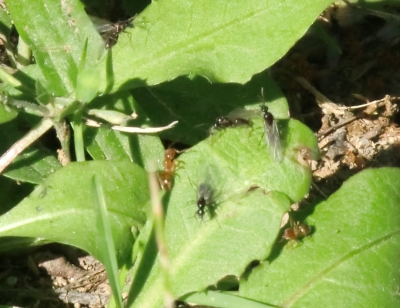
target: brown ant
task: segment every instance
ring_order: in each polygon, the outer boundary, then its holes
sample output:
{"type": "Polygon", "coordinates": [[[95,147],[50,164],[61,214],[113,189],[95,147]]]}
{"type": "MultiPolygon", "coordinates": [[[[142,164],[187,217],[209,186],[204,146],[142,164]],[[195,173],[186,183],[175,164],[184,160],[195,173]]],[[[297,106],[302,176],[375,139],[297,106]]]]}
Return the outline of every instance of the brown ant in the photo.
{"type": "Polygon", "coordinates": [[[311,233],[311,227],[304,223],[300,223],[299,221],[295,222],[293,222],[291,218],[290,221],[290,228],[285,229],[282,236],[282,239],[289,241],[291,240],[298,241],[305,237],[311,233]]]}
{"type": "Polygon", "coordinates": [[[177,163],[175,159],[177,155],[178,154],[182,152],[180,151],[179,151],[174,148],[169,148],[165,150],[164,157],[164,163],[163,161],[164,170],[162,171],[158,171],[157,173],[160,186],[163,190],[171,190],[172,186],[172,179],[175,172],[175,170],[178,164],[177,163]]]}

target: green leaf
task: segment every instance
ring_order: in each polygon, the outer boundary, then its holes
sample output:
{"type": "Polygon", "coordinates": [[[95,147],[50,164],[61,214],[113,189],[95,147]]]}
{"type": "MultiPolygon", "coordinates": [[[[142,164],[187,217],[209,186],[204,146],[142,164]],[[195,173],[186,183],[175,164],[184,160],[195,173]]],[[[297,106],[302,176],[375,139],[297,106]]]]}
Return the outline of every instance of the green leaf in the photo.
{"type": "Polygon", "coordinates": [[[99,88],[100,82],[98,78],[98,73],[97,68],[93,67],[86,67],[87,55],[87,46],[88,42],[86,39],[85,43],[78,68],[77,80],[76,83],[75,96],[76,100],[87,103],[93,100],[98,92],[99,88]]]}
{"type": "Polygon", "coordinates": [[[116,111],[112,110],[95,109],[91,109],[87,114],[92,115],[105,121],[113,125],[118,125],[125,126],[127,122],[133,119],[132,116],[116,111]]]}
{"type": "Polygon", "coordinates": [[[39,102],[40,100],[40,93],[37,93],[38,88],[37,84],[40,83],[43,88],[47,93],[52,93],[48,91],[42,86],[46,84],[46,80],[40,68],[37,64],[31,64],[31,65],[23,67],[12,75],[22,83],[23,87],[19,87],[15,88],[10,85],[5,87],[2,85],[5,89],[1,89],[10,96],[24,100],[26,100],[37,103],[36,99],[39,95],[39,102]]]}
{"type": "MultiPolygon", "coordinates": [[[[164,197],[166,211],[165,234],[170,262],[170,282],[174,296],[179,297],[190,292],[203,290],[227,275],[239,276],[253,259],[263,259],[267,257],[279,232],[282,215],[289,209],[291,202],[300,200],[308,191],[311,183],[311,170],[297,162],[298,146],[316,148],[316,141],[311,131],[299,122],[294,120],[282,120],[282,141],[285,145],[284,160],[280,164],[273,159],[264,139],[262,121],[261,117],[255,120],[252,128],[246,127],[226,130],[211,137],[179,156],[179,164],[171,194],[164,197]],[[202,221],[196,214],[197,190],[199,185],[204,183],[205,179],[210,179],[208,184],[213,187],[215,199],[215,207],[208,207],[202,221]]],[[[146,257],[146,268],[152,267],[148,277],[140,271],[133,283],[133,287],[144,284],[139,295],[133,293],[131,300],[137,296],[133,307],[161,307],[163,287],[158,260],[152,265],[147,264],[152,257],[146,257]]]]}
{"type": "MultiPolygon", "coordinates": [[[[289,209],[290,203],[286,196],[278,192],[272,192],[266,195],[261,191],[256,191],[246,196],[236,195],[234,199],[228,201],[221,205],[221,210],[213,220],[207,221],[196,220],[194,216],[194,208],[193,204],[180,205],[179,214],[174,210],[175,217],[171,217],[170,212],[166,219],[165,232],[168,245],[168,255],[170,259],[170,282],[174,295],[178,297],[188,292],[201,290],[211,284],[215,283],[221,278],[227,275],[239,275],[253,259],[262,258],[267,255],[279,231],[280,223],[283,213],[289,209]]],[[[134,307],[161,307],[163,298],[163,288],[159,265],[157,261],[151,271],[139,296],[134,303],[134,307]]],[[[168,211],[172,211],[173,198],[168,211]]],[[[136,284],[134,280],[133,289],[136,284]]]]}
{"type": "MultiPolygon", "coordinates": [[[[108,126],[99,128],[87,127],[84,132],[85,145],[87,150],[94,160],[109,160],[116,161],[125,160],[133,162],[143,167],[147,166],[147,162],[155,163],[157,168],[162,170],[162,164],[164,152],[164,148],[158,136],[123,133],[113,130],[108,126]]],[[[129,92],[123,91],[112,95],[107,95],[97,98],[87,107],[94,108],[100,108],[107,111],[116,111],[130,115],[136,111],[139,115],[137,121],[129,121],[128,125],[136,126],[140,126],[144,124],[149,124],[147,117],[137,105],[132,96],[129,92]]]]}
{"type": "Polygon", "coordinates": [[[98,93],[99,87],[100,82],[98,78],[98,72],[96,68],[89,68],[84,70],[78,75],[77,82],[76,95],[76,99],[86,103],[89,102],[95,98],[97,93],[98,93]]]}
{"type": "Polygon", "coordinates": [[[275,117],[282,119],[288,118],[289,110],[287,102],[282,93],[266,71],[261,74],[254,76],[250,82],[244,85],[234,84],[212,84],[203,78],[195,78],[191,80],[185,77],[178,78],[174,81],[151,87],[141,88],[133,90],[135,99],[156,126],[162,126],[176,120],[180,121],[175,128],[162,133],[163,138],[188,144],[194,144],[210,135],[209,130],[217,117],[225,116],[235,109],[247,106],[257,109],[262,102],[261,89],[264,89],[264,98],[275,117]]]}
{"type": "Polygon", "coordinates": [[[12,21],[10,17],[7,13],[5,9],[2,7],[0,10],[0,31],[1,39],[5,41],[8,41],[10,37],[11,29],[12,25],[12,21]]]}
{"type": "Polygon", "coordinates": [[[207,291],[203,293],[197,293],[191,294],[180,299],[188,302],[203,305],[214,307],[225,308],[244,308],[242,307],[251,308],[261,308],[276,307],[270,305],[257,302],[244,298],[239,297],[231,294],[211,291],[207,291]]]}
{"type": "Polygon", "coordinates": [[[93,199],[91,191],[91,179],[95,174],[102,183],[110,183],[104,186],[104,193],[112,228],[119,266],[128,259],[133,242],[133,237],[130,230],[131,226],[141,227],[145,223],[144,205],[148,199],[147,175],[143,169],[131,163],[125,162],[97,162],[72,163],[54,173],[33,191],[31,195],[6,214],[0,217],[0,236],[16,236],[41,238],[51,242],[58,242],[78,247],[90,253],[104,263],[104,257],[100,251],[104,241],[98,233],[96,225],[96,212],[93,206],[93,199]]]}
{"type": "MultiPolygon", "coordinates": [[[[3,174],[5,176],[18,181],[36,184],[40,183],[50,174],[54,172],[61,167],[61,165],[53,154],[41,145],[36,143],[25,150],[8,166],[3,174]]],[[[25,127],[26,123],[18,118],[17,120],[0,125],[0,138],[2,141],[0,144],[0,153],[4,153],[21,137],[26,134],[26,129],[25,127]]],[[[37,121],[37,117],[33,118],[37,121]]]]}
{"type": "Polygon", "coordinates": [[[146,167],[148,162],[155,163],[158,170],[162,169],[162,165],[164,152],[164,148],[159,138],[154,136],[121,133],[108,128],[88,128],[85,133],[88,141],[87,146],[87,150],[93,159],[99,160],[122,161],[131,161],[143,167],[146,167]]]}
{"type": "Polygon", "coordinates": [[[253,75],[264,70],[280,59],[307,30],[316,18],[332,1],[328,0],[280,1],[282,0],[220,1],[207,0],[203,1],[171,0],[169,1],[153,1],[134,21],[135,27],[121,34],[117,44],[113,48],[113,65],[115,77],[114,90],[159,84],[182,75],[201,75],[213,82],[231,82],[244,83],[250,80],[253,75]]]}
{"type": "Polygon", "coordinates": [[[362,307],[398,307],[400,303],[398,293],[400,282],[399,268],[400,240],[400,187],[399,183],[400,169],[392,168],[363,170],[342,185],[344,186],[326,201],[316,206],[315,212],[306,220],[315,230],[311,236],[304,239],[304,243],[297,247],[285,247],[280,255],[270,264],[266,262],[253,270],[248,280],[241,283],[239,295],[281,307],[362,307]]]}
{"type": "Polygon", "coordinates": [[[18,112],[14,110],[10,109],[4,105],[5,104],[0,103],[0,124],[13,120],[18,114],[18,112]]]}
{"type": "Polygon", "coordinates": [[[15,255],[18,253],[26,253],[26,251],[39,245],[43,245],[47,243],[49,243],[45,240],[41,239],[37,239],[29,237],[2,237],[0,243],[0,251],[3,253],[9,253],[15,255]]]}
{"type": "Polygon", "coordinates": [[[48,176],[60,168],[61,168],[61,165],[55,156],[42,148],[30,147],[21,154],[8,166],[6,170],[3,174],[5,176],[18,181],[30,183],[35,184],[39,184],[43,182],[48,176]]]}
{"type": "Polygon", "coordinates": [[[31,193],[34,187],[33,185],[27,183],[23,183],[17,182],[4,176],[0,176],[0,200],[2,200],[0,207],[0,215],[1,215],[9,210],[17,204],[31,193]]]}
{"type": "Polygon", "coordinates": [[[104,50],[104,42],[94,28],[81,3],[75,0],[70,0],[57,2],[50,0],[39,0],[34,2],[27,0],[11,0],[7,2],[7,7],[11,15],[19,34],[28,45],[32,48],[36,62],[40,68],[46,81],[44,85],[49,92],[56,96],[67,96],[74,90],[77,76],[78,67],[82,53],[86,40],[88,40],[88,54],[92,55],[87,60],[86,64],[91,66],[95,65],[102,49],[104,50]]]}
{"type": "Polygon", "coordinates": [[[99,234],[104,240],[104,245],[100,245],[101,253],[103,256],[104,264],[112,291],[115,300],[118,308],[122,308],[122,297],[121,286],[119,285],[118,272],[118,267],[117,263],[115,247],[111,226],[104,195],[103,188],[96,176],[93,176],[92,181],[92,192],[95,206],[97,214],[97,223],[99,234]]]}

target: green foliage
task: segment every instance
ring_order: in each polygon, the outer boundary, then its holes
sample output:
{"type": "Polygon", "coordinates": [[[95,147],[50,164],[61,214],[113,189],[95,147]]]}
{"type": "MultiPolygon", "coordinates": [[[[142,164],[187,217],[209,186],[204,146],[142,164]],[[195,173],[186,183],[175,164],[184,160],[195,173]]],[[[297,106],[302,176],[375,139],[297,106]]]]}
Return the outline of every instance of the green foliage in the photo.
{"type": "Polygon", "coordinates": [[[113,64],[115,75],[114,89],[158,84],[175,78],[182,75],[203,76],[212,82],[231,82],[244,83],[250,80],[253,75],[264,70],[282,57],[295,41],[303,35],[319,13],[329,5],[331,1],[321,0],[291,1],[269,0],[235,1],[216,1],[210,0],[200,1],[172,0],[170,1],[156,1],[146,8],[135,20],[135,28],[127,30],[127,35],[122,35],[113,51],[113,64]]]}
{"type": "MultiPolygon", "coordinates": [[[[376,300],[366,281],[378,278],[382,289],[376,302],[383,306],[396,306],[398,277],[389,268],[399,250],[396,178],[400,171],[394,169],[376,170],[362,173],[344,185],[343,189],[319,206],[307,220],[313,227],[313,234],[297,247],[286,247],[278,251],[282,215],[308,193],[312,179],[311,170],[302,158],[302,153],[318,159],[318,145],[312,132],[300,122],[289,117],[287,102],[266,69],[280,58],[307,30],[317,16],[331,2],[326,0],[286,1],[271,0],[233,1],[190,1],[174,0],[154,1],[135,18],[133,27],[121,33],[115,46],[109,51],[81,3],[75,0],[57,1],[10,0],[6,2],[10,17],[2,11],[0,33],[9,52],[10,64],[18,71],[1,70],[0,137],[2,154],[18,140],[25,140],[27,149],[6,169],[0,183],[1,197],[12,193],[2,205],[0,221],[0,251],[9,251],[50,242],[58,242],[82,248],[106,264],[116,298],[113,303],[121,303],[116,266],[129,270],[133,283],[124,287],[129,293],[127,307],[163,307],[164,289],[169,289],[176,298],[222,307],[266,307],[270,304],[318,307],[326,304],[326,292],[336,280],[335,290],[347,299],[356,284],[356,273],[361,273],[360,295],[353,298],[352,307],[376,300]],[[160,134],[165,139],[190,145],[190,149],[180,155],[172,191],[161,195],[166,217],[163,227],[169,265],[166,273],[161,267],[153,230],[154,218],[149,208],[150,198],[146,168],[150,165],[162,170],[164,150],[159,135],[129,135],[110,129],[116,124],[139,127],[162,126],[176,120],[180,122],[175,128],[160,134]],[[66,121],[74,130],[75,157],[78,161],[62,167],[55,157],[59,144],[48,142],[31,144],[40,136],[39,129],[45,121],[55,126],[62,150],[69,159],[69,131],[61,129],[66,121]],[[283,151],[283,162],[278,162],[272,157],[270,146],[266,144],[260,108],[262,87],[266,104],[277,120],[283,151]],[[236,108],[253,109],[255,117],[249,125],[209,133],[217,116],[224,116],[236,108]],[[32,51],[35,64],[16,64],[9,39],[11,28],[10,15],[20,36],[18,59],[32,51]],[[202,217],[198,215],[198,188],[206,181],[211,187],[213,204],[208,204],[202,217]],[[220,293],[194,294],[225,280],[227,276],[233,279],[226,284],[240,287],[238,293],[220,293]],[[255,260],[264,261],[272,256],[276,259],[271,264],[264,262],[251,272],[249,266],[255,260]],[[100,128],[83,125],[86,118],[104,122],[100,128]],[[17,184],[10,179],[25,182],[16,194],[17,184]],[[92,161],[84,162],[87,153],[92,161]],[[169,276],[167,287],[162,280],[169,276]]],[[[338,297],[328,299],[339,307],[338,297]]]]}
{"type": "Polygon", "coordinates": [[[130,230],[132,226],[139,228],[145,223],[145,204],[149,198],[145,171],[138,166],[129,162],[119,162],[93,161],[92,162],[72,163],[51,175],[26,198],[14,208],[0,218],[0,235],[5,236],[26,236],[46,239],[49,243],[54,241],[71,245],[84,249],[101,260],[102,256],[101,244],[103,240],[99,234],[96,224],[96,213],[93,203],[93,197],[91,189],[91,179],[95,174],[102,183],[114,183],[103,187],[107,206],[113,232],[117,256],[120,266],[128,262],[127,257],[134,240],[130,230]]]}
{"type": "Polygon", "coordinates": [[[381,307],[398,307],[400,300],[396,294],[400,281],[400,277],[398,273],[400,244],[400,192],[398,188],[399,169],[385,168],[384,169],[368,170],[361,172],[349,180],[326,201],[318,204],[315,211],[307,220],[314,230],[314,234],[305,240],[301,246],[284,248],[278,258],[271,263],[264,263],[253,271],[247,280],[242,280],[239,295],[283,307],[316,307],[322,305],[326,307],[338,307],[345,303],[346,307],[362,306],[366,307],[372,304],[381,307]]]}
{"type": "MultiPolygon", "coordinates": [[[[32,49],[35,60],[42,74],[42,78],[39,79],[50,94],[57,96],[66,96],[73,92],[75,88],[77,79],[78,68],[86,40],[88,46],[86,64],[92,67],[97,61],[98,57],[103,45],[101,38],[94,28],[82,5],[79,1],[64,1],[59,3],[49,0],[43,0],[35,3],[34,5],[28,1],[7,1],[7,7],[12,17],[19,34],[23,39],[32,49]]],[[[29,75],[34,79],[40,78],[37,74],[29,75]]]]}
{"type": "Polygon", "coordinates": [[[12,110],[10,110],[3,105],[0,105],[0,124],[6,122],[10,121],[16,117],[18,113],[16,111],[12,110]]]}
{"type": "Polygon", "coordinates": [[[111,228],[111,223],[107,211],[107,206],[105,201],[103,189],[101,184],[99,180],[93,175],[92,182],[92,190],[95,207],[97,207],[97,225],[99,234],[104,240],[104,244],[99,247],[101,251],[100,252],[105,263],[104,265],[108,274],[109,282],[114,294],[116,294],[117,306],[122,308],[122,297],[121,288],[119,284],[118,273],[118,266],[116,257],[115,252],[115,246],[113,238],[113,234],[111,228]]]}
{"type": "MultiPolygon", "coordinates": [[[[312,137],[312,133],[300,123],[292,119],[283,133],[290,146],[286,148],[284,161],[280,164],[274,161],[264,143],[260,144],[263,129],[261,119],[257,119],[252,128],[230,129],[200,143],[178,158],[183,167],[177,171],[174,188],[165,201],[167,215],[165,221],[165,234],[170,261],[172,290],[177,297],[194,290],[202,290],[227,275],[239,276],[251,261],[257,259],[266,259],[280,230],[281,219],[284,213],[289,210],[291,202],[300,200],[308,191],[311,180],[310,170],[297,162],[297,149],[301,144],[315,148],[315,144],[304,143],[305,139],[312,137]],[[197,187],[208,179],[215,189],[215,213],[208,211],[201,220],[196,214],[197,187]],[[252,187],[261,187],[253,191],[248,191],[252,187]]],[[[156,262],[144,282],[140,280],[133,282],[145,285],[134,302],[140,307],[153,307],[161,305],[163,296],[160,269],[156,262]]]]}
{"type": "MultiPolygon", "coordinates": [[[[52,152],[51,152],[42,145],[38,144],[36,146],[32,146],[27,149],[19,156],[15,159],[12,165],[7,168],[6,172],[2,173],[6,176],[17,181],[37,184],[41,183],[49,174],[54,172],[60,168],[61,166],[52,152]]],[[[22,137],[26,133],[26,129],[21,127],[21,124],[18,125],[17,121],[11,121],[1,125],[0,133],[0,137],[2,141],[0,144],[0,152],[4,153],[17,139],[22,137]]]]}

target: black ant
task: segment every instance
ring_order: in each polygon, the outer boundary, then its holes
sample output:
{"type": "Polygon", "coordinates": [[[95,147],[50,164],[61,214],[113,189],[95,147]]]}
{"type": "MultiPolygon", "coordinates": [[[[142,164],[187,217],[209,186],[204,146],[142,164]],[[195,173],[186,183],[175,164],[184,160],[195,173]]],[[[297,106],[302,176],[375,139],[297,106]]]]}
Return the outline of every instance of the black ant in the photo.
{"type": "Polygon", "coordinates": [[[213,210],[209,207],[215,204],[214,195],[214,191],[210,184],[205,183],[201,183],[203,184],[200,184],[197,190],[197,203],[198,211],[197,209],[196,214],[199,218],[203,219],[207,207],[209,212],[212,217],[213,215],[213,210]]]}
{"type": "Polygon", "coordinates": [[[92,21],[95,25],[96,29],[101,35],[105,41],[105,49],[111,49],[115,45],[118,39],[120,33],[124,31],[127,28],[134,28],[133,21],[136,16],[135,16],[123,21],[118,21],[114,23],[111,23],[107,21],[97,17],[91,16],[92,21]]]}
{"type": "Polygon", "coordinates": [[[251,119],[256,117],[258,115],[253,111],[255,110],[249,110],[238,108],[231,112],[226,116],[218,117],[213,125],[210,130],[211,133],[216,130],[220,130],[231,127],[247,126],[251,126],[251,119]]]}
{"type": "MultiPolygon", "coordinates": [[[[194,185],[189,178],[189,181],[192,187],[196,189],[196,201],[197,209],[194,215],[203,220],[205,214],[208,212],[210,219],[214,218],[216,213],[216,207],[217,203],[216,202],[217,196],[215,188],[213,184],[214,183],[212,174],[211,170],[211,166],[206,165],[204,175],[201,180],[200,184],[194,185]]],[[[193,205],[193,200],[189,202],[193,205]]]]}
{"type": "MultiPolygon", "coordinates": [[[[281,162],[283,158],[282,151],[282,147],[280,139],[280,135],[278,127],[277,122],[274,117],[269,111],[268,107],[262,104],[261,109],[262,115],[264,123],[264,129],[266,141],[269,148],[274,158],[277,162],[281,162]]],[[[262,99],[263,97],[263,87],[262,89],[262,99]]]]}

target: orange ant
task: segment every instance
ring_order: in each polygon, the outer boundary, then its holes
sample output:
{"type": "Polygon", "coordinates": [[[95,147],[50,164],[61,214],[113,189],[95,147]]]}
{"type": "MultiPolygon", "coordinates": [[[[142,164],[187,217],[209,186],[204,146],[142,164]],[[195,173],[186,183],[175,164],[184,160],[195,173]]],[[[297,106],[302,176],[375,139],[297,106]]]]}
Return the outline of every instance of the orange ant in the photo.
{"type": "Polygon", "coordinates": [[[290,221],[290,228],[285,229],[282,236],[282,239],[289,241],[291,240],[298,241],[311,233],[311,229],[308,225],[304,223],[300,223],[299,221],[295,222],[293,222],[291,218],[290,221]]]}
{"type": "Polygon", "coordinates": [[[157,173],[160,186],[163,190],[171,190],[173,182],[172,183],[172,178],[175,172],[175,170],[178,164],[177,163],[175,159],[177,155],[178,154],[182,152],[180,151],[179,151],[174,148],[167,148],[164,154],[164,163],[163,161],[164,170],[157,173]]]}

